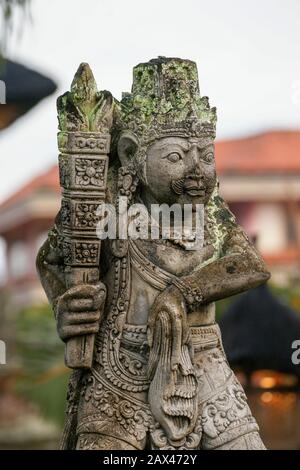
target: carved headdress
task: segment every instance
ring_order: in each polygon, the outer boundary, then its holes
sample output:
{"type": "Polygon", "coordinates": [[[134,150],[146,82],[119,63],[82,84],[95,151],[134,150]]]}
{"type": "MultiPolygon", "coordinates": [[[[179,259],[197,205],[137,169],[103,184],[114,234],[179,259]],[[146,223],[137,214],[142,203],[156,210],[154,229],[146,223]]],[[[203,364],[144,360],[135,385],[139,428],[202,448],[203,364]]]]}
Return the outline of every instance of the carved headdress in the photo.
{"type": "Polygon", "coordinates": [[[176,58],[159,57],[138,65],[133,69],[133,83],[131,93],[124,93],[121,102],[121,128],[132,131],[139,140],[141,146],[149,145],[156,139],[169,136],[190,137],[210,136],[215,137],[216,117],[216,108],[210,108],[208,98],[200,96],[197,67],[195,62],[176,58]]]}

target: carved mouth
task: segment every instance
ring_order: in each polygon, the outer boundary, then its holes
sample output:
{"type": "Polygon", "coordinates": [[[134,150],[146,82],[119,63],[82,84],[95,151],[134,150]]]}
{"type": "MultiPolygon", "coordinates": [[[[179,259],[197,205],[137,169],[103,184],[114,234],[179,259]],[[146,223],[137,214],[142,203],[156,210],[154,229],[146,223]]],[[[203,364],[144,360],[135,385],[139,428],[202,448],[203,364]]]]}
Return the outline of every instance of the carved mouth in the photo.
{"type": "Polygon", "coordinates": [[[193,196],[205,196],[205,188],[202,182],[198,180],[188,179],[190,180],[186,180],[184,184],[184,190],[188,195],[193,196]]]}
{"type": "Polygon", "coordinates": [[[189,195],[192,196],[203,196],[201,197],[205,196],[205,189],[201,189],[194,188],[187,190],[184,191],[189,195]]]}
{"type": "Polygon", "coordinates": [[[191,196],[201,196],[201,197],[205,196],[206,189],[205,188],[202,182],[202,181],[195,179],[181,179],[177,180],[173,180],[171,185],[174,192],[179,195],[183,194],[184,192],[191,196]]]}

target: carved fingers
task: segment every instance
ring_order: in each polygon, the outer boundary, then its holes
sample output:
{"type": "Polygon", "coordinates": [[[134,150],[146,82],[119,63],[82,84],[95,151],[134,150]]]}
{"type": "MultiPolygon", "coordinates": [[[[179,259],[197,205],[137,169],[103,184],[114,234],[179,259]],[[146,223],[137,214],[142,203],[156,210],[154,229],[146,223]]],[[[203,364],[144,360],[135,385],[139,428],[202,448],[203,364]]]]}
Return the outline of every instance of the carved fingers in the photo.
{"type": "Polygon", "coordinates": [[[66,340],[71,337],[97,333],[100,325],[101,314],[103,311],[106,295],[106,287],[102,282],[95,285],[81,285],[73,287],[68,290],[58,299],[57,308],[57,326],[58,332],[62,340],[66,340]]]}
{"type": "Polygon", "coordinates": [[[170,328],[172,347],[171,366],[173,370],[177,368],[181,352],[182,345],[187,343],[189,339],[189,331],[187,321],[187,315],[184,297],[178,288],[172,285],[159,294],[152,307],[148,320],[148,340],[150,348],[153,344],[154,336],[155,336],[156,324],[158,321],[162,321],[162,317],[167,317],[170,325],[170,328]]]}

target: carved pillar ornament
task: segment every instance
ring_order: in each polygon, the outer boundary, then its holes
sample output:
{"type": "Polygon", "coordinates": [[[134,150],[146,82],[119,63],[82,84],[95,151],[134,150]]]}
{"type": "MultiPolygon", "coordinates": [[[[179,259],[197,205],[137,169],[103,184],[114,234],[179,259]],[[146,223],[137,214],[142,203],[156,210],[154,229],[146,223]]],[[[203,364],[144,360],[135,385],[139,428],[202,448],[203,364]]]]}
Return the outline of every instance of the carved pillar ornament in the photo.
{"type": "MultiPolygon", "coordinates": [[[[61,217],[61,226],[62,246],[65,269],[65,281],[68,288],[82,284],[93,284],[99,281],[100,252],[101,243],[96,234],[97,214],[98,207],[105,198],[108,163],[108,156],[110,149],[110,130],[112,125],[113,109],[113,98],[109,92],[99,92],[89,65],[82,63],[79,68],[71,85],[71,91],[66,93],[58,99],[57,104],[59,125],[58,146],[60,151],[59,160],[60,183],[62,188],[61,217]]],[[[71,368],[91,368],[92,362],[95,336],[91,334],[71,338],[66,342],[65,359],[66,365],[71,368]]],[[[101,295],[105,296],[104,288],[101,295]]]]}
{"type": "MultiPolygon", "coordinates": [[[[134,67],[132,92],[123,94],[121,102],[114,101],[108,92],[98,93],[88,65],[82,65],[76,75],[70,92],[58,100],[59,119],[60,177],[63,190],[62,207],[47,241],[40,250],[37,263],[42,283],[54,310],[59,334],[67,346],[66,364],[75,369],[70,380],[66,424],[60,448],[94,449],[264,449],[256,422],[249,409],[244,391],[227,363],[218,326],[215,322],[214,301],[257,286],[268,280],[269,275],[262,259],[218,193],[214,154],[216,109],[209,106],[208,98],[200,96],[196,63],[187,60],[160,57],[134,67]],[[173,218],[168,236],[162,237],[163,229],[160,221],[156,219],[158,237],[151,238],[152,208],[155,204],[170,207],[176,203],[182,210],[189,204],[192,208],[192,226],[197,208],[201,206],[204,212],[204,244],[191,251],[192,232],[179,235],[173,218]],[[98,221],[95,211],[99,204],[106,202],[112,203],[119,221],[121,196],[127,196],[129,208],[143,207],[143,217],[148,216],[146,229],[141,216],[134,220],[141,236],[125,238],[118,232],[115,237],[100,241],[96,236],[95,226],[98,221]]],[[[128,226],[134,217],[132,212],[128,220],[128,226]]]]}

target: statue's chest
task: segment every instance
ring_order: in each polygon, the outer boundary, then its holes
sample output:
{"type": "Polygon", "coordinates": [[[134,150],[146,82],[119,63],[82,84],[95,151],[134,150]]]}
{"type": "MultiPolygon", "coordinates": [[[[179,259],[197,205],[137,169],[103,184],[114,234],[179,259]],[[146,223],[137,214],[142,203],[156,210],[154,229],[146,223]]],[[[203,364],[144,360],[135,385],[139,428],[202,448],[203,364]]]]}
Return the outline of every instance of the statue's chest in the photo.
{"type": "Polygon", "coordinates": [[[169,242],[160,242],[144,240],[137,240],[137,245],[146,258],[155,265],[173,275],[178,276],[186,275],[190,274],[201,266],[201,264],[213,256],[214,249],[211,244],[197,250],[187,250],[180,247],[169,242]]]}
{"type": "MultiPolygon", "coordinates": [[[[195,252],[181,250],[171,247],[166,244],[150,243],[145,243],[139,240],[129,251],[130,257],[131,274],[129,307],[126,322],[134,324],[146,324],[151,307],[157,295],[166,287],[173,276],[178,276],[187,275],[197,269],[204,260],[204,252],[195,252]]],[[[214,251],[206,250],[206,256],[214,251]]]]}
{"type": "Polygon", "coordinates": [[[173,276],[181,276],[191,274],[200,267],[202,263],[212,257],[214,252],[212,245],[209,245],[200,250],[185,250],[170,243],[159,243],[154,241],[142,240],[137,240],[129,243],[128,256],[125,269],[119,257],[115,259],[116,265],[111,263],[105,280],[108,286],[108,305],[114,302],[113,297],[121,299],[122,303],[127,306],[126,319],[126,323],[138,325],[147,324],[148,314],[155,299],[160,292],[165,289],[173,276]],[[124,284],[125,288],[120,288],[124,284]]]}

